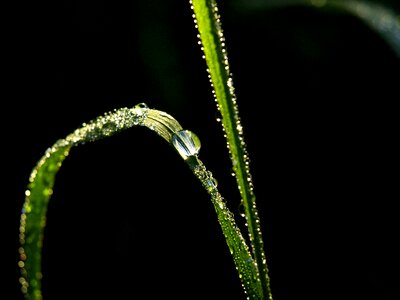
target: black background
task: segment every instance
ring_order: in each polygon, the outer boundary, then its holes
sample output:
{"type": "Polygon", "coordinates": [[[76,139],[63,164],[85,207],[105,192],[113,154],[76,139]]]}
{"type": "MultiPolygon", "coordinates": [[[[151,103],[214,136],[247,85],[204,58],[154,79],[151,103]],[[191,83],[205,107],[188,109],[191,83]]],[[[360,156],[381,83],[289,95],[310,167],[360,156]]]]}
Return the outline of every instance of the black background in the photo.
{"type": "MultiPolygon", "coordinates": [[[[304,299],[400,299],[399,279],[398,212],[398,132],[399,58],[382,38],[354,16],[330,10],[302,7],[244,10],[239,1],[222,1],[219,5],[244,133],[248,148],[271,279],[271,285],[275,300],[304,299]]],[[[202,143],[200,158],[215,175],[222,193],[244,232],[243,221],[239,215],[239,200],[222,131],[216,120],[218,115],[187,1],[85,1],[17,3],[8,10],[3,46],[7,54],[3,56],[5,77],[2,110],[3,192],[4,248],[1,289],[1,299],[20,299],[17,262],[19,216],[30,172],[47,148],[82,124],[114,108],[131,107],[140,102],[173,115],[183,127],[197,133],[202,143]]],[[[134,128],[107,139],[73,149],[59,172],[49,208],[43,253],[43,292],[45,300],[72,299],[166,299],[246,299],[208,196],[175,151],[163,140],[145,128],[134,128]]]]}

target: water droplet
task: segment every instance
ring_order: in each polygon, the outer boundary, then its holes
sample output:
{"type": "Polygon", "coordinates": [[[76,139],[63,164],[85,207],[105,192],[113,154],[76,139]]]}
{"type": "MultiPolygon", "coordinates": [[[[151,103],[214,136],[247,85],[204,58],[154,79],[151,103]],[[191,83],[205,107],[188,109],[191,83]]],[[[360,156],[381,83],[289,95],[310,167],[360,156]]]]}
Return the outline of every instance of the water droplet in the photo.
{"type": "Polygon", "coordinates": [[[172,138],[172,144],[182,157],[185,161],[188,157],[193,156],[197,156],[199,152],[201,145],[199,138],[192,132],[188,130],[182,130],[175,133],[172,138]]]}
{"type": "Polygon", "coordinates": [[[148,108],[148,107],[146,103],[140,103],[136,105],[135,108],[149,109],[148,108]]]}
{"type": "Polygon", "coordinates": [[[144,121],[147,117],[148,111],[149,110],[148,106],[144,103],[140,103],[136,105],[135,105],[132,111],[133,111],[134,115],[133,118],[133,125],[142,125],[144,121]]]}
{"type": "Polygon", "coordinates": [[[216,179],[210,174],[207,180],[206,181],[208,189],[210,192],[216,190],[218,184],[216,179]]]}
{"type": "Polygon", "coordinates": [[[245,212],[245,208],[243,203],[242,201],[239,205],[238,209],[240,216],[245,217],[246,217],[245,212]]]}

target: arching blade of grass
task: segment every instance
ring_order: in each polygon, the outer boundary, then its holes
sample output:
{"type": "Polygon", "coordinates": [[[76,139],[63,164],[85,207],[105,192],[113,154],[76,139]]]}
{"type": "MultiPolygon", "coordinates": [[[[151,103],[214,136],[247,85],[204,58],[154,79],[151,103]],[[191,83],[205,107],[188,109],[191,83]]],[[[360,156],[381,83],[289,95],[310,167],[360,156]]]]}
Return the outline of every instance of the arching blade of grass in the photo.
{"type": "Polygon", "coordinates": [[[41,262],[43,235],[46,219],[47,207],[52,194],[56,175],[69,151],[73,146],[111,136],[120,131],[139,125],[147,127],[154,131],[170,143],[184,159],[210,195],[220,224],[233,258],[245,291],[251,299],[263,299],[260,283],[258,280],[256,264],[252,258],[247,245],[237,226],[231,213],[226,206],[222,197],[217,189],[216,181],[197,156],[200,148],[200,143],[195,134],[183,129],[175,119],[166,113],[148,108],[145,104],[140,104],[131,109],[123,108],[104,115],[82,126],[64,139],[60,139],[50,148],[46,152],[32,171],[20,220],[20,246],[19,250],[20,258],[18,264],[21,269],[20,286],[27,300],[42,300],[41,283],[41,262]]]}
{"type": "Polygon", "coordinates": [[[209,76],[213,90],[217,103],[217,108],[221,111],[223,129],[225,133],[233,167],[243,204],[253,255],[256,262],[259,274],[258,275],[262,286],[264,299],[272,299],[267,266],[262,236],[260,226],[260,222],[256,205],[251,176],[249,168],[249,159],[243,133],[243,127],[240,120],[233,82],[232,74],[230,72],[227,52],[217,4],[215,0],[191,0],[190,3],[194,12],[195,22],[195,26],[198,30],[205,58],[208,68],[209,76]]]}
{"type": "Polygon", "coordinates": [[[237,4],[241,9],[251,9],[259,11],[261,9],[276,8],[297,5],[303,5],[329,9],[335,9],[349,13],[360,19],[368,26],[382,36],[383,40],[384,39],[397,55],[400,59],[400,12],[394,10],[378,1],[348,0],[268,0],[264,1],[254,1],[248,2],[242,1],[237,4]]]}
{"type": "Polygon", "coordinates": [[[381,35],[391,47],[400,59],[400,15],[388,8],[380,4],[364,1],[332,1],[330,5],[349,12],[362,20],[371,28],[381,35]]]}
{"type": "Polygon", "coordinates": [[[26,198],[22,211],[20,222],[20,233],[19,238],[21,247],[19,248],[20,260],[18,264],[21,269],[21,273],[22,277],[20,278],[21,288],[27,299],[41,299],[41,251],[43,236],[43,230],[45,223],[48,203],[51,196],[56,174],[60,168],[61,164],[68,154],[71,144],[62,145],[57,143],[54,147],[48,149],[32,172],[29,180],[30,182],[25,193],[26,198]]]}
{"type": "Polygon", "coordinates": [[[47,149],[46,153],[39,161],[30,175],[28,188],[25,193],[26,198],[23,206],[20,221],[20,233],[19,238],[21,247],[19,248],[20,260],[18,264],[21,269],[21,289],[27,299],[32,300],[38,300],[42,299],[41,290],[41,253],[43,238],[43,232],[46,221],[46,214],[49,201],[52,193],[56,175],[63,162],[72,146],[88,141],[92,141],[109,136],[120,130],[141,124],[146,117],[147,110],[145,106],[139,105],[132,109],[122,109],[105,115],[89,123],[78,129],[64,139],[58,140],[51,148],[47,149]]]}

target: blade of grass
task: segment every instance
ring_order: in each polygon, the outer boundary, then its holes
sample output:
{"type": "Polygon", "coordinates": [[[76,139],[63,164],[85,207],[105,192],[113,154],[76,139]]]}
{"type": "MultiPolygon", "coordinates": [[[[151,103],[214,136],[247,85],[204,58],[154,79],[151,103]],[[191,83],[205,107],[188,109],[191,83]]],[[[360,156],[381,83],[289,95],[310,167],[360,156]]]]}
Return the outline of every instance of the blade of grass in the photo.
{"type": "Polygon", "coordinates": [[[171,144],[172,144],[202,184],[210,196],[228,246],[243,286],[245,292],[249,299],[264,299],[261,283],[258,271],[256,264],[251,255],[248,247],[236,223],[233,215],[226,206],[225,201],[217,189],[217,184],[211,172],[207,170],[205,166],[197,156],[200,149],[200,142],[196,136],[191,131],[183,130],[179,127],[172,127],[164,122],[159,121],[159,115],[168,116],[167,114],[153,110],[149,112],[147,120],[152,122],[147,125],[144,121],[144,125],[154,129],[157,132],[163,133],[167,132],[170,134],[159,134],[171,144]]]}
{"type": "Polygon", "coordinates": [[[71,147],[88,142],[94,141],[111,136],[120,131],[139,125],[147,127],[154,131],[174,147],[187,163],[195,175],[201,182],[203,186],[209,193],[224,235],[233,258],[244,288],[244,292],[252,299],[263,299],[261,287],[257,274],[257,268],[246,243],[231,213],[217,189],[216,181],[197,156],[200,148],[200,142],[192,132],[182,129],[181,125],[171,116],[161,111],[150,109],[145,104],[140,104],[131,109],[125,108],[104,115],[82,126],[64,139],[60,139],[50,148],[46,152],[36,165],[31,174],[25,200],[22,211],[20,223],[20,246],[19,250],[20,258],[18,264],[21,269],[21,289],[26,299],[35,300],[42,300],[41,281],[42,276],[41,269],[41,254],[44,228],[46,223],[46,215],[48,204],[52,194],[56,175],[71,147]]]}
{"type": "Polygon", "coordinates": [[[34,168],[30,175],[28,187],[25,193],[26,198],[23,206],[20,221],[20,232],[19,236],[20,248],[18,249],[20,257],[18,264],[21,270],[21,290],[27,300],[42,300],[41,285],[41,252],[43,241],[43,233],[46,222],[46,215],[48,204],[52,194],[55,181],[55,177],[62,163],[68,154],[71,147],[89,141],[93,141],[110,136],[119,131],[137,125],[141,125],[146,117],[148,109],[144,104],[140,104],[131,109],[124,108],[100,117],[76,130],[65,138],[57,141],[53,146],[49,148],[34,168]]]}
{"type": "Polygon", "coordinates": [[[400,15],[388,8],[380,4],[363,1],[332,1],[331,6],[347,11],[362,20],[372,29],[379,33],[382,37],[394,51],[400,59],[400,15]]]}
{"type": "Polygon", "coordinates": [[[234,171],[241,196],[253,255],[258,269],[260,282],[262,286],[264,299],[272,299],[272,295],[270,289],[270,283],[259,218],[255,198],[251,176],[249,168],[249,157],[246,148],[243,132],[243,127],[240,120],[232,76],[230,72],[228,59],[222,27],[216,1],[212,0],[191,0],[190,3],[194,12],[195,22],[195,26],[198,30],[209,74],[210,81],[212,86],[218,109],[221,113],[223,129],[225,133],[228,148],[234,171]]]}
{"type": "Polygon", "coordinates": [[[20,221],[20,236],[19,234],[20,246],[19,250],[20,260],[17,265],[21,268],[21,276],[20,280],[21,286],[21,291],[25,294],[27,299],[41,299],[41,280],[42,276],[41,271],[41,252],[43,237],[43,230],[46,220],[46,214],[49,200],[52,194],[55,177],[63,161],[67,156],[71,145],[64,145],[56,143],[54,147],[49,148],[37,164],[30,176],[28,188],[25,193],[26,198],[23,206],[20,221]]]}

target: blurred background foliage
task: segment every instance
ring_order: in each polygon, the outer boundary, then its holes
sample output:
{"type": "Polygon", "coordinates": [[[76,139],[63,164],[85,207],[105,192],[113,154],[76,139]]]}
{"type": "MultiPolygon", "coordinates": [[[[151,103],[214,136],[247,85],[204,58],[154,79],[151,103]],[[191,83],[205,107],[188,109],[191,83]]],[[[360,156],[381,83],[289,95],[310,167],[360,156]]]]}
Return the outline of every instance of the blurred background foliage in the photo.
{"type": "MultiPolygon", "coordinates": [[[[276,300],[299,299],[375,299],[390,300],[399,299],[398,216],[395,202],[399,199],[393,174],[398,169],[397,144],[399,77],[399,49],[353,13],[333,6],[344,1],[300,1],[234,0],[218,2],[247,143],[270,269],[272,291],[276,300]]],[[[16,268],[19,214],[30,171],[47,148],[85,122],[112,109],[146,102],[150,107],[169,112],[186,128],[196,133],[202,142],[201,158],[218,180],[221,191],[235,215],[239,214],[239,200],[216,110],[188,2],[155,0],[119,1],[66,0],[11,4],[6,32],[6,89],[3,114],[15,119],[7,122],[3,147],[7,175],[5,200],[12,204],[13,213],[5,221],[11,247],[6,262],[4,287],[19,300],[18,272],[16,268]]],[[[209,199],[185,165],[166,143],[144,129],[138,128],[106,140],[74,149],[59,173],[50,207],[44,252],[44,300],[100,297],[135,299],[143,293],[147,299],[171,296],[175,299],[188,299],[195,295],[208,299],[245,299],[230,256],[209,199]]],[[[398,1],[370,1],[390,9],[398,25],[400,9],[398,1]]],[[[396,33],[390,36],[394,42],[400,38],[396,33]]]]}

